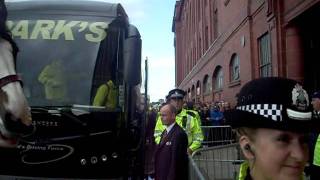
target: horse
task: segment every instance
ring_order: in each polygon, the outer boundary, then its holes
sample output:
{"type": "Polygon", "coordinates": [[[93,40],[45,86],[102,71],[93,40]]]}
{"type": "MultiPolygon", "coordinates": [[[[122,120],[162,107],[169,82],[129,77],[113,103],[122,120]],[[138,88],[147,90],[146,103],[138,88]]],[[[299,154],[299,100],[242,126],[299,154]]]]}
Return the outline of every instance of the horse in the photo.
{"type": "Polygon", "coordinates": [[[7,10],[5,5],[4,0],[0,0],[0,147],[16,147],[18,143],[18,140],[34,131],[32,124],[32,120],[31,115],[30,108],[26,99],[24,95],[21,83],[21,77],[16,73],[15,66],[15,62],[18,50],[18,48],[12,38],[6,27],[7,14],[7,10]]]}
{"type": "Polygon", "coordinates": [[[14,60],[12,53],[12,48],[10,43],[4,39],[0,39],[0,147],[15,147],[18,142],[18,138],[25,136],[31,132],[30,127],[32,130],[32,120],[31,115],[30,108],[26,99],[23,92],[21,81],[21,77],[16,74],[14,60]]]}

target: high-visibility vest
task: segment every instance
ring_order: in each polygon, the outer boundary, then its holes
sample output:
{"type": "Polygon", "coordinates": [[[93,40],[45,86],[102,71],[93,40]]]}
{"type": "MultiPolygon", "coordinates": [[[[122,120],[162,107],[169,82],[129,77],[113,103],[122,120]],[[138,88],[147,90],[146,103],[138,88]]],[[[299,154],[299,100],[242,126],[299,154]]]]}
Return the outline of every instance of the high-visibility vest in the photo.
{"type": "Polygon", "coordinates": [[[57,60],[58,61],[53,61],[52,63],[47,65],[41,72],[38,77],[38,81],[42,83],[44,86],[45,93],[46,99],[53,100],[63,100],[67,98],[66,96],[67,92],[67,84],[63,70],[63,66],[61,61],[57,60]]]}
{"type": "Polygon", "coordinates": [[[105,84],[101,85],[98,89],[95,97],[93,103],[94,106],[104,106],[107,108],[112,109],[116,108],[117,102],[117,90],[115,86],[111,80],[110,80],[105,84]]]}
{"type": "Polygon", "coordinates": [[[240,166],[240,168],[238,178],[237,180],[245,180],[248,175],[247,172],[248,172],[249,164],[246,160],[245,162],[243,162],[240,166]]]}
{"type": "MultiPolygon", "coordinates": [[[[248,170],[250,167],[249,168],[249,163],[248,161],[244,161],[240,166],[239,174],[237,180],[241,180],[252,179],[247,176],[250,176],[250,174],[248,170]]],[[[300,179],[300,180],[304,180],[305,179],[303,174],[301,174],[300,179]]]]}
{"type": "Polygon", "coordinates": [[[316,142],[314,152],[313,165],[318,166],[320,166],[320,134],[319,134],[316,142]]]}
{"type": "Polygon", "coordinates": [[[187,110],[187,112],[195,113],[194,114],[196,117],[198,121],[199,119],[200,127],[202,125],[201,122],[201,118],[198,112],[199,111],[193,110],[187,110]]]}
{"type": "MultiPolygon", "coordinates": [[[[189,146],[188,147],[193,151],[201,147],[201,144],[204,138],[200,124],[200,119],[198,119],[199,115],[197,115],[194,111],[192,112],[187,111],[189,110],[183,109],[182,109],[180,113],[176,115],[176,123],[185,130],[186,133],[188,137],[188,142],[189,146]]],[[[160,142],[162,132],[165,130],[165,125],[162,124],[161,117],[162,116],[158,115],[154,133],[155,141],[158,145],[160,142]]]]}

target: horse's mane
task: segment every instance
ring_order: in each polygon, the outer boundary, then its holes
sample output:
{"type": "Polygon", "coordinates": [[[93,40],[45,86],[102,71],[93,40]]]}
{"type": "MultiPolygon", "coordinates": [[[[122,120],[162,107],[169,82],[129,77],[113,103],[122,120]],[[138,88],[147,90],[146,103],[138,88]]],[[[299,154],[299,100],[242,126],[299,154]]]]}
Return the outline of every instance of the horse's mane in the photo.
{"type": "Polygon", "coordinates": [[[11,44],[13,52],[12,51],[14,59],[15,60],[16,60],[17,54],[19,50],[18,46],[17,45],[13,40],[11,36],[11,35],[12,34],[7,31],[3,32],[0,33],[1,38],[5,39],[6,40],[11,44]]]}
{"type": "Polygon", "coordinates": [[[4,0],[0,0],[0,37],[6,40],[10,43],[12,47],[14,60],[16,60],[17,54],[19,50],[17,45],[12,38],[12,36],[8,29],[6,25],[7,15],[7,9],[5,5],[4,0]]]}

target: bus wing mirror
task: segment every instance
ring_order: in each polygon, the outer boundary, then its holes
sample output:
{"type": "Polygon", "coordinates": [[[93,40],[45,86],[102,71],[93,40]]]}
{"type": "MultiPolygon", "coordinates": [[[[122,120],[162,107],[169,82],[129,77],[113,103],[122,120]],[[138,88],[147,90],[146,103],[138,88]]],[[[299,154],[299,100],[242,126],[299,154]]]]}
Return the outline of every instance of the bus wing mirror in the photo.
{"type": "Polygon", "coordinates": [[[124,41],[124,78],[126,82],[130,85],[136,85],[141,83],[141,46],[142,44],[139,33],[135,27],[131,27],[133,28],[129,28],[129,34],[128,38],[124,41]]]}

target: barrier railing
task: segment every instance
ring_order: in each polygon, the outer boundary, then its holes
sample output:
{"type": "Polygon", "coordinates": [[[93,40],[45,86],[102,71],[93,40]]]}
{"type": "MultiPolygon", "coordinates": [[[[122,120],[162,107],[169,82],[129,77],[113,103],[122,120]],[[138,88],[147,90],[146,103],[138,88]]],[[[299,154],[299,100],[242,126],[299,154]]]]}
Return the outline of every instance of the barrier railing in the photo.
{"type": "MultiPolygon", "coordinates": [[[[237,144],[233,143],[235,144],[224,145],[212,147],[202,148],[194,152],[192,156],[192,159],[199,170],[202,177],[207,180],[235,180],[238,175],[240,164],[244,161],[241,155],[237,144]]],[[[194,176],[189,176],[192,177],[194,176]]],[[[196,179],[198,178],[193,178],[196,179]]]]}
{"type": "Polygon", "coordinates": [[[189,158],[189,177],[188,175],[189,180],[205,180],[204,176],[203,176],[198,167],[192,158],[192,156],[187,157],[189,158]]]}
{"type": "Polygon", "coordinates": [[[208,147],[220,145],[225,145],[235,143],[235,134],[232,130],[231,126],[201,126],[203,133],[204,137],[204,141],[202,143],[203,147],[208,147]]]}
{"type": "Polygon", "coordinates": [[[192,180],[204,179],[209,180],[231,180],[236,179],[241,162],[243,162],[238,146],[236,142],[235,134],[230,126],[201,126],[204,136],[203,147],[197,150],[192,154],[192,158],[189,158],[189,179],[192,180]]]}

